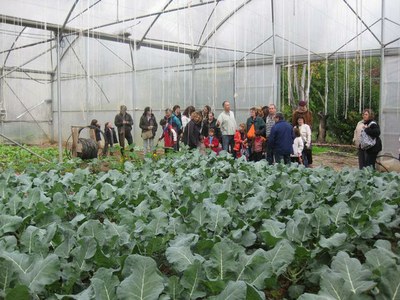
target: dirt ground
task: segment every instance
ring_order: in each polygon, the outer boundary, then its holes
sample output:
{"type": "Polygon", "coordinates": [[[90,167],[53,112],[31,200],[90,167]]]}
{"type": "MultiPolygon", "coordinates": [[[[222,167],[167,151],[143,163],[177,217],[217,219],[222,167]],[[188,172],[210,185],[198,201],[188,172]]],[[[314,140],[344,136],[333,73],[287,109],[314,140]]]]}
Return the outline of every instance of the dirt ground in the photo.
{"type": "Polygon", "coordinates": [[[354,168],[358,168],[358,160],[356,154],[350,153],[341,152],[333,151],[322,153],[313,155],[313,166],[316,167],[321,166],[325,167],[325,166],[333,168],[335,170],[340,170],[345,167],[354,168]]]}

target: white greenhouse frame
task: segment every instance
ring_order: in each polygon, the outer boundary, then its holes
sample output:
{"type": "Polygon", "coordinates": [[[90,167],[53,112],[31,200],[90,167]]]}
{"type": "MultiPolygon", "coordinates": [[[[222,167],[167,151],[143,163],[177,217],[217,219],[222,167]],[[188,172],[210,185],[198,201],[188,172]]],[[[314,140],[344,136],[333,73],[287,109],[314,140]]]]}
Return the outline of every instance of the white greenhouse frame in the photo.
{"type": "Polygon", "coordinates": [[[61,161],[63,143],[68,138],[70,125],[87,124],[92,117],[112,121],[120,104],[126,104],[135,119],[134,141],[140,144],[138,122],[144,106],[152,106],[158,118],[166,107],[176,104],[182,106],[212,104],[214,110],[219,111],[222,100],[231,99],[238,117],[244,118],[250,106],[279,102],[280,66],[290,63],[332,59],[337,57],[376,56],[381,58],[380,106],[379,119],[382,131],[383,151],[397,155],[400,132],[400,6],[397,0],[163,0],[152,1],[136,0],[60,0],[43,3],[32,0],[0,0],[0,108],[1,134],[24,143],[27,139],[25,132],[31,132],[30,142],[46,139],[58,142],[61,161]],[[35,129],[28,124],[36,124],[35,129]]]}

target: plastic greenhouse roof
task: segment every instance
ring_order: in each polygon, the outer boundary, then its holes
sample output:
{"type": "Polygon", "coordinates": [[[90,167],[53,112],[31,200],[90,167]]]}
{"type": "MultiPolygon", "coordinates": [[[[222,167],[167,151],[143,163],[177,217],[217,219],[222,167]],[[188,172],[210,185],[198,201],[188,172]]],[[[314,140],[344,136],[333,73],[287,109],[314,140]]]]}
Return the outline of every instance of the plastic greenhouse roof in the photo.
{"type": "Polygon", "coordinates": [[[400,48],[400,6],[398,0],[219,0],[50,0],[43,1],[31,0],[0,0],[0,58],[3,62],[7,60],[11,49],[19,57],[45,51],[49,48],[48,42],[55,37],[50,32],[64,27],[64,34],[85,34],[89,36],[127,43],[133,43],[138,47],[149,47],[189,54],[198,58],[197,63],[233,61],[237,62],[254,59],[271,60],[275,53],[276,58],[311,55],[324,60],[329,54],[372,49],[380,49],[382,44],[387,48],[400,48]],[[384,3],[384,31],[382,40],[382,3],[384,3]],[[31,47],[25,47],[32,44],[38,44],[31,47]]]}

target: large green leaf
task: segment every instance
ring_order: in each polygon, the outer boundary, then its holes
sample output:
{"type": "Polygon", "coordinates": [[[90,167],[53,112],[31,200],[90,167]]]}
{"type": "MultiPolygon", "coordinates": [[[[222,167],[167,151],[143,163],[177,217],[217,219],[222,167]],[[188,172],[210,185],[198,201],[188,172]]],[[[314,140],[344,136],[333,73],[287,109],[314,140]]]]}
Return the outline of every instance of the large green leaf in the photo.
{"type": "Polygon", "coordinates": [[[207,218],[207,212],[204,207],[203,204],[197,204],[193,210],[192,211],[191,216],[192,214],[192,219],[195,220],[201,227],[206,222],[207,218]]]}
{"type": "Polygon", "coordinates": [[[78,241],[79,246],[74,249],[71,251],[71,255],[74,257],[74,261],[77,268],[82,271],[88,271],[91,269],[92,265],[92,261],[88,261],[95,255],[96,252],[97,244],[93,237],[85,237],[78,241]]]}
{"type": "Polygon", "coordinates": [[[207,228],[216,234],[220,234],[221,233],[223,229],[231,223],[231,218],[228,212],[228,210],[221,206],[213,203],[209,200],[205,199],[203,203],[207,211],[208,218],[207,216],[208,225],[207,228]]]}
{"type": "Polygon", "coordinates": [[[388,299],[395,300],[400,300],[400,266],[395,266],[397,267],[392,267],[385,270],[384,274],[382,274],[381,281],[378,286],[379,290],[379,293],[376,298],[378,300],[384,300],[388,299]]]}
{"type": "Polygon", "coordinates": [[[34,253],[43,253],[48,251],[48,246],[49,246],[46,242],[46,230],[38,228],[34,226],[28,226],[22,234],[20,241],[23,249],[24,251],[25,252],[29,254],[34,253]]]}
{"type": "Polygon", "coordinates": [[[329,210],[329,216],[332,222],[337,226],[342,222],[343,222],[345,216],[350,213],[350,210],[348,206],[345,202],[340,202],[336,204],[329,210]]]}
{"type": "Polygon", "coordinates": [[[25,285],[18,285],[13,288],[6,291],[8,292],[4,298],[6,300],[17,300],[15,299],[22,300],[30,300],[31,298],[28,287],[25,285]]]}
{"type": "Polygon", "coordinates": [[[196,262],[196,263],[191,265],[185,270],[180,283],[185,289],[182,295],[185,299],[197,299],[206,296],[205,290],[199,290],[200,283],[206,279],[204,272],[200,263],[196,262]]]}
{"type": "Polygon", "coordinates": [[[1,269],[0,276],[0,298],[4,298],[5,296],[5,289],[9,287],[11,282],[16,278],[17,273],[14,268],[11,261],[1,258],[0,261],[0,271],[1,269]]]}
{"type": "Polygon", "coordinates": [[[329,238],[325,238],[324,236],[321,236],[321,238],[319,242],[319,245],[324,248],[332,249],[338,247],[340,247],[346,241],[347,235],[346,233],[335,233],[334,235],[329,238]]]}
{"type": "Polygon", "coordinates": [[[392,252],[391,248],[391,244],[389,241],[379,240],[374,245],[376,248],[369,251],[365,254],[367,264],[373,268],[373,269],[380,270],[383,275],[388,268],[396,265],[396,259],[398,256],[392,252]]]}
{"type": "Polygon", "coordinates": [[[189,247],[185,246],[182,246],[178,247],[168,247],[166,250],[166,258],[168,259],[169,263],[171,263],[177,271],[182,272],[190,265],[191,265],[197,261],[201,261],[200,262],[204,260],[201,256],[197,255],[193,255],[189,247]]]}
{"type": "Polygon", "coordinates": [[[294,258],[295,250],[287,240],[284,240],[280,242],[273,248],[265,253],[265,257],[268,263],[270,263],[273,271],[276,275],[279,275],[283,273],[286,269],[288,265],[292,262],[294,258]]]}
{"type": "MultiPolygon", "coordinates": [[[[164,294],[165,298],[166,299],[173,300],[177,300],[181,298],[184,292],[184,288],[182,286],[179,282],[179,278],[176,276],[172,276],[168,278],[168,282],[165,291],[166,294],[164,294]]],[[[191,299],[188,297],[186,297],[186,299],[191,299]]],[[[162,299],[164,298],[159,298],[162,299]]]]}
{"type": "Polygon", "coordinates": [[[100,245],[104,244],[106,240],[106,232],[105,232],[103,224],[99,223],[101,222],[97,220],[89,220],[85,222],[79,227],[77,232],[79,236],[84,237],[92,237],[96,239],[100,245]]]}
{"type": "Polygon", "coordinates": [[[222,293],[217,296],[208,298],[211,300],[241,300],[246,299],[247,287],[246,283],[242,281],[235,281],[237,282],[230,281],[227,286],[223,291],[222,293]]]}
{"type": "Polygon", "coordinates": [[[137,300],[156,300],[164,289],[163,278],[158,274],[158,270],[155,261],[151,258],[138,255],[131,255],[126,258],[122,273],[125,278],[118,287],[117,292],[118,299],[137,300]]]}
{"type": "Polygon", "coordinates": [[[18,229],[21,224],[23,220],[22,218],[18,216],[14,216],[6,215],[2,214],[1,216],[0,214],[0,236],[4,235],[6,233],[13,232],[18,229]]]}
{"type": "Polygon", "coordinates": [[[60,273],[60,263],[58,258],[56,255],[52,254],[43,259],[43,258],[36,256],[30,256],[22,254],[16,252],[10,253],[2,252],[0,256],[7,260],[11,262],[14,270],[18,275],[18,277],[21,283],[27,285],[32,292],[39,293],[43,291],[45,286],[54,282],[59,279],[60,273]]]}
{"type": "Polygon", "coordinates": [[[370,271],[363,266],[361,264],[358,259],[354,258],[350,258],[348,254],[341,251],[334,258],[331,266],[332,270],[340,274],[344,281],[342,288],[349,291],[354,294],[361,294],[361,293],[372,289],[376,284],[375,282],[370,280],[372,275],[370,271]]]}
{"type": "Polygon", "coordinates": [[[113,274],[113,270],[110,269],[100,268],[95,274],[91,280],[91,281],[95,296],[95,299],[100,300],[108,300],[117,299],[116,293],[116,289],[120,282],[119,281],[116,275],[113,274]]]}
{"type": "Polygon", "coordinates": [[[232,279],[237,279],[233,276],[237,271],[238,266],[236,262],[239,255],[242,251],[242,247],[231,241],[227,239],[215,244],[211,251],[209,260],[205,262],[205,267],[207,274],[208,280],[221,280],[232,279]]]}

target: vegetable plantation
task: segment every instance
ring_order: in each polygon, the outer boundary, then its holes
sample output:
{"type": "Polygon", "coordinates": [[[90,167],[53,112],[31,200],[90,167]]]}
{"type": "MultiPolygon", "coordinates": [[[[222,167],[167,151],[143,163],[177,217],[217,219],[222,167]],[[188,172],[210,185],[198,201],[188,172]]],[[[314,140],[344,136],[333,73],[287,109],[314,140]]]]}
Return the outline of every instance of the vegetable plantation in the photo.
{"type": "Polygon", "coordinates": [[[121,169],[93,172],[97,160],[87,167],[67,171],[60,165],[45,173],[32,166],[19,176],[12,170],[3,171],[0,178],[0,298],[13,299],[248,299],[400,299],[400,208],[400,175],[396,173],[378,174],[368,169],[360,170],[343,169],[340,173],[327,168],[306,169],[293,164],[269,166],[264,162],[250,163],[223,155],[188,153],[157,159],[145,158],[144,163],[125,162],[121,169]]]}

